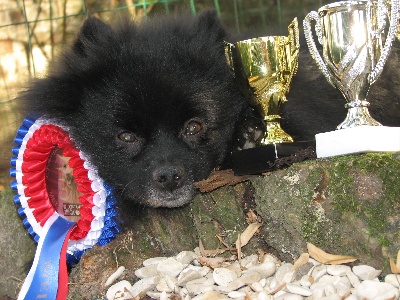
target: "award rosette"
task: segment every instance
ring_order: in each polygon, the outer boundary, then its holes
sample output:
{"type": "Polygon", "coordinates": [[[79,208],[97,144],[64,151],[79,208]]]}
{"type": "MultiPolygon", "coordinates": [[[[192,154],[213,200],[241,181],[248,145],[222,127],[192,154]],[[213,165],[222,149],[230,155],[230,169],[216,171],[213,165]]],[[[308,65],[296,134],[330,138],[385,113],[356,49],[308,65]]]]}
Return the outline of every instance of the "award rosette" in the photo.
{"type": "Polygon", "coordinates": [[[17,192],[13,202],[20,207],[18,211],[19,215],[24,218],[22,222],[38,244],[32,267],[22,287],[18,299],[34,299],[38,298],[55,299],[65,299],[68,291],[67,261],[72,266],[78,263],[84,252],[97,244],[103,246],[110,242],[121,230],[115,220],[117,213],[115,208],[116,200],[113,195],[113,189],[100,178],[84,153],[76,148],[68,133],[68,129],[41,118],[37,119],[26,117],[20,127],[14,140],[17,145],[12,150],[11,166],[10,175],[17,179],[11,183],[11,188],[17,192]]]}

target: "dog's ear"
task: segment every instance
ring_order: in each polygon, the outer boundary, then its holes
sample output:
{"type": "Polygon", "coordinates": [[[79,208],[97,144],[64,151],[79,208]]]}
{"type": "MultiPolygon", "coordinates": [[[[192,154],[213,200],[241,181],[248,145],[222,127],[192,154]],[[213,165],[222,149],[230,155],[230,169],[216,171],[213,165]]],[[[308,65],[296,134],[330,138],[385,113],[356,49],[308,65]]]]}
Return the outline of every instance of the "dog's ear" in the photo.
{"type": "Polygon", "coordinates": [[[83,25],[71,49],[65,52],[52,63],[48,77],[33,80],[29,88],[19,96],[27,113],[35,113],[35,114],[59,119],[66,118],[75,113],[82,107],[82,89],[85,80],[89,80],[92,78],[86,74],[82,66],[88,65],[89,58],[93,60],[97,59],[98,53],[103,53],[112,36],[112,28],[98,19],[90,16],[83,25]]]}
{"type": "Polygon", "coordinates": [[[203,34],[212,38],[218,39],[223,39],[227,34],[227,33],[216,11],[214,10],[207,10],[198,14],[197,18],[198,30],[198,34],[203,34]]]}
{"type": "Polygon", "coordinates": [[[73,46],[74,52],[82,56],[86,56],[86,54],[92,46],[100,45],[107,41],[110,36],[112,35],[112,31],[111,26],[94,17],[89,17],[84,23],[73,46]]]}

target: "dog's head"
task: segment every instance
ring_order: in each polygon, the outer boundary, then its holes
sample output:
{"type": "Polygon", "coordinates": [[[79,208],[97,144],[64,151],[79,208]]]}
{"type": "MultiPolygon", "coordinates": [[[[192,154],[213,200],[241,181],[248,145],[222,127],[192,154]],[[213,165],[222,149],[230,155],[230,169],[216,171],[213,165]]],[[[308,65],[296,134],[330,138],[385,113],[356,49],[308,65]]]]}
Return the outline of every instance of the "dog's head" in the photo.
{"type": "Polygon", "coordinates": [[[74,45],[54,65],[47,77],[34,82],[22,96],[30,110],[55,120],[68,128],[78,147],[86,153],[105,181],[114,186],[122,198],[134,200],[155,207],[176,207],[188,203],[195,192],[193,182],[203,179],[222,162],[230,144],[235,125],[244,106],[243,97],[237,89],[225,60],[223,40],[226,34],[220,22],[214,13],[206,12],[197,17],[169,18],[156,19],[137,26],[131,22],[124,21],[113,28],[95,18],[89,18],[83,26],[74,45]]]}

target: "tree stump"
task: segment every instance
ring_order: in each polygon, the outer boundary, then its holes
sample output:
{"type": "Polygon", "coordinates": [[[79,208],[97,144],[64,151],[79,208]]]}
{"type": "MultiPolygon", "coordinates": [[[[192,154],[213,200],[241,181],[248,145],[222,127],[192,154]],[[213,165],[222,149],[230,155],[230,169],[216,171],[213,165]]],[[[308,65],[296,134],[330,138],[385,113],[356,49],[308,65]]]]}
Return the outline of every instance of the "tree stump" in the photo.
{"type": "MultiPolygon", "coordinates": [[[[107,289],[104,285],[107,278],[121,265],[127,267],[122,278],[134,283],[136,279],[133,271],[141,266],[143,260],[154,256],[172,256],[184,250],[193,250],[201,240],[205,249],[211,250],[225,247],[221,242],[233,246],[239,234],[247,227],[246,214],[251,209],[264,221],[260,230],[243,249],[244,254],[255,254],[258,249],[268,252],[285,261],[291,262],[306,250],[306,242],[310,242],[329,253],[354,256],[360,259],[355,264],[367,264],[388,273],[389,255],[396,256],[400,245],[400,153],[356,155],[306,161],[294,164],[288,168],[253,177],[246,181],[232,186],[224,186],[207,193],[199,193],[190,205],[175,209],[136,208],[123,232],[111,243],[103,247],[97,246],[86,252],[81,261],[71,272],[68,299],[90,299],[103,297],[107,289]]],[[[34,245],[27,235],[15,210],[11,192],[3,194],[0,210],[2,229],[0,243],[1,255],[3,263],[0,267],[0,274],[10,274],[6,279],[3,275],[0,294],[14,295],[17,282],[9,277],[14,276],[24,279],[25,274],[21,272],[23,265],[33,254],[34,245]]]]}
{"type": "Polygon", "coordinates": [[[174,255],[183,250],[193,250],[200,239],[206,249],[216,249],[222,245],[216,235],[227,244],[234,245],[238,235],[246,228],[246,212],[252,209],[261,217],[264,223],[260,231],[243,250],[247,254],[254,254],[258,248],[273,254],[283,260],[291,262],[306,250],[306,242],[310,242],[330,253],[355,256],[359,258],[357,263],[370,265],[388,272],[388,255],[395,256],[400,248],[400,184],[400,154],[395,154],[367,154],[314,160],[295,164],[287,169],[275,171],[261,176],[256,176],[245,182],[231,186],[222,187],[211,192],[199,194],[189,206],[178,209],[141,209],[130,226],[114,241],[105,247],[96,247],[86,253],[81,262],[71,273],[69,299],[76,299],[77,295],[91,297],[104,295],[106,290],[104,284],[108,276],[114,272],[118,266],[124,265],[127,269],[123,276],[127,281],[136,282],[134,270],[140,266],[143,260],[150,257],[174,255]]]}
{"type": "Polygon", "coordinates": [[[20,218],[17,212],[17,208],[14,204],[13,199],[13,194],[10,189],[0,192],[0,270],[0,297],[6,295],[12,297],[16,297],[23,281],[27,274],[27,264],[34,256],[36,245],[24,227],[20,218]]]}

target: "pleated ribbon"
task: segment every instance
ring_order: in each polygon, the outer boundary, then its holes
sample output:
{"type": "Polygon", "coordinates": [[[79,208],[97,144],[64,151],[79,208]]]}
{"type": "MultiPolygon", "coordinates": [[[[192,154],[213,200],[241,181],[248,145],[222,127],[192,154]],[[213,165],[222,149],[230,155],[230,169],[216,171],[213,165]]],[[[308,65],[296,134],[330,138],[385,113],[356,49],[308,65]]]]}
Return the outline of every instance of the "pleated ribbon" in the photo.
{"type": "Polygon", "coordinates": [[[112,187],[108,186],[97,174],[96,170],[91,164],[83,152],[77,149],[68,134],[68,129],[54,124],[49,121],[27,117],[20,127],[14,140],[17,146],[12,149],[12,153],[10,175],[17,179],[11,183],[11,188],[17,192],[13,202],[20,207],[17,212],[24,218],[22,222],[38,244],[33,265],[21,290],[19,299],[35,299],[39,296],[48,299],[65,299],[67,294],[67,287],[68,277],[66,269],[66,262],[74,266],[78,262],[85,251],[97,243],[102,246],[110,242],[121,230],[116,221],[117,213],[115,207],[116,203],[112,187]],[[78,200],[81,204],[79,210],[80,217],[76,223],[68,221],[56,211],[50,199],[47,187],[46,169],[51,155],[54,149],[62,149],[62,156],[69,158],[68,165],[72,170],[75,183],[80,194],[78,200]]]}

